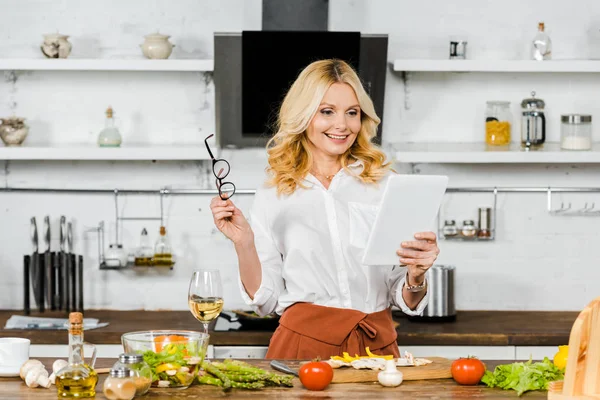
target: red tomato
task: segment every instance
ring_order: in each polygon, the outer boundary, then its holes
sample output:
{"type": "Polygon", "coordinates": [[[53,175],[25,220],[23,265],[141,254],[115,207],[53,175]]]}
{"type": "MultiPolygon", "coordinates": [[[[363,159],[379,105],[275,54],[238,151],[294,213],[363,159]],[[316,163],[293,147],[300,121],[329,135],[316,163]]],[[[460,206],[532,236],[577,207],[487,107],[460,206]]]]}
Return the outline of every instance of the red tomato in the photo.
{"type": "Polygon", "coordinates": [[[451,366],[451,372],[454,379],[457,383],[464,385],[475,385],[480,382],[486,370],[485,364],[477,358],[470,357],[468,358],[460,358],[454,361],[451,366]]]}
{"type": "Polygon", "coordinates": [[[299,370],[299,378],[301,382],[307,389],[316,391],[325,389],[333,379],[333,369],[329,363],[322,361],[312,361],[301,366],[299,370]]]}

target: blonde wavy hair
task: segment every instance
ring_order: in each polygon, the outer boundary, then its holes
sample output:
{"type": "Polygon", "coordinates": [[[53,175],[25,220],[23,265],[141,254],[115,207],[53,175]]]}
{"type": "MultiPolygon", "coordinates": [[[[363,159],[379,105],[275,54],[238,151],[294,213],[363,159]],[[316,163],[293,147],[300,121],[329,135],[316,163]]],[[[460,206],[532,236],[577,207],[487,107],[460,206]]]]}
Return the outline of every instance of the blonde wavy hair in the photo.
{"type": "Polygon", "coordinates": [[[267,142],[268,164],[267,171],[271,177],[266,184],[277,187],[277,194],[291,194],[299,187],[305,187],[301,181],[309,172],[313,162],[306,130],[315,115],[326,92],[333,83],[346,83],[352,87],[360,104],[361,128],[354,143],[341,157],[342,168],[349,172],[348,166],[356,161],[362,161],[364,168],[357,177],[364,183],[375,183],[382,179],[391,168],[391,163],[386,163],[385,154],[371,141],[376,135],[380,119],[376,114],[373,103],[364,89],[358,76],[352,67],[342,60],[328,59],[314,62],[307,66],[299,75],[287,93],[281,105],[276,126],[276,134],[267,142]]]}

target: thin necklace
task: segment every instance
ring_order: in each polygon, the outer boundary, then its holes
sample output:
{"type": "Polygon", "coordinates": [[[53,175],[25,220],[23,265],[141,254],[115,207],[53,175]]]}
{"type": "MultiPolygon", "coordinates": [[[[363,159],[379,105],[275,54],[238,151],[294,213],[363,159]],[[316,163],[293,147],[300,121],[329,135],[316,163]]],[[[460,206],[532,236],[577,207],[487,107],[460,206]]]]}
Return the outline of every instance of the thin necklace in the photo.
{"type": "Polygon", "coordinates": [[[318,173],[314,171],[311,171],[311,173],[317,176],[323,177],[324,178],[328,180],[330,180],[334,177],[336,173],[329,175],[325,175],[318,173]]]}

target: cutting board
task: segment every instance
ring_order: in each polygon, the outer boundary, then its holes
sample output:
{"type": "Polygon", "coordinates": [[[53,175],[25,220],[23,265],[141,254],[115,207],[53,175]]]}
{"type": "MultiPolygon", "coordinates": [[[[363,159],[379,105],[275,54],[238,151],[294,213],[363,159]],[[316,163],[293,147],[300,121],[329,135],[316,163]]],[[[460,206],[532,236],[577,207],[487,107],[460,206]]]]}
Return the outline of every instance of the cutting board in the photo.
{"type": "MultiPolygon", "coordinates": [[[[397,369],[403,373],[403,380],[416,380],[439,379],[452,378],[451,369],[452,360],[440,357],[421,357],[433,361],[432,363],[427,365],[415,367],[397,367],[397,369]]],[[[366,369],[359,370],[351,367],[343,367],[335,369],[332,383],[346,383],[369,382],[376,382],[378,371],[366,369]]]]}

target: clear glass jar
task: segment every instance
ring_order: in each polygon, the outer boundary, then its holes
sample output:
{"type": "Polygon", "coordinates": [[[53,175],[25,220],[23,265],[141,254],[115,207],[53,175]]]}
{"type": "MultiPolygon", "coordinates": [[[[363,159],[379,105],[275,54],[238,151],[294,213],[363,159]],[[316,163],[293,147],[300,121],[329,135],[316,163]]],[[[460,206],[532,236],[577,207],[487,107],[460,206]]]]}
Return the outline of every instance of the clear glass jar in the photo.
{"type": "Polygon", "coordinates": [[[454,220],[446,220],[443,229],[442,227],[442,232],[445,237],[453,237],[457,236],[459,232],[455,222],[454,220]]]}
{"type": "Polygon", "coordinates": [[[152,382],[152,372],[150,367],[144,360],[142,354],[128,354],[124,353],[119,355],[119,360],[113,365],[112,370],[120,370],[125,369],[129,371],[129,376],[135,385],[136,389],[135,395],[138,396],[142,395],[148,392],[152,382]]]}
{"type": "Polygon", "coordinates": [[[463,220],[463,225],[461,229],[461,233],[463,237],[468,238],[474,238],[477,234],[477,229],[473,220],[463,220]]]}
{"type": "Polygon", "coordinates": [[[136,395],[136,387],[133,379],[131,376],[131,371],[126,368],[113,368],[110,370],[109,375],[105,380],[103,386],[103,393],[108,400],[132,400],[136,395]]]}
{"type": "Polygon", "coordinates": [[[511,131],[512,117],[510,109],[510,102],[506,101],[488,101],[486,104],[485,142],[489,145],[508,145],[511,141],[511,131]]]}
{"type": "Polygon", "coordinates": [[[561,148],[567,150],[590,150],[592,147],[592,115],[572,114],[567,114],[565,115],[561,115],[561,148]]]}

